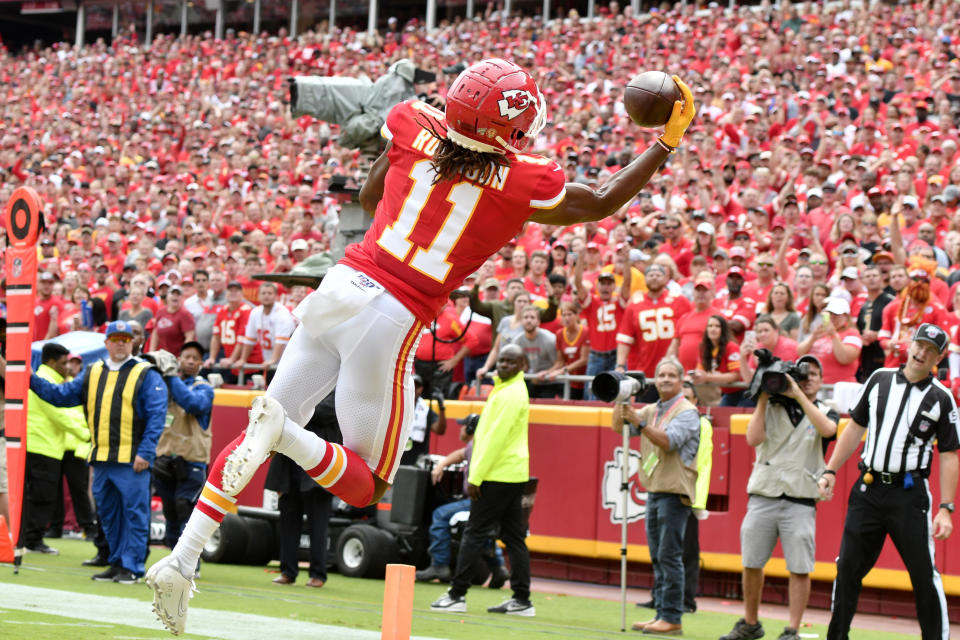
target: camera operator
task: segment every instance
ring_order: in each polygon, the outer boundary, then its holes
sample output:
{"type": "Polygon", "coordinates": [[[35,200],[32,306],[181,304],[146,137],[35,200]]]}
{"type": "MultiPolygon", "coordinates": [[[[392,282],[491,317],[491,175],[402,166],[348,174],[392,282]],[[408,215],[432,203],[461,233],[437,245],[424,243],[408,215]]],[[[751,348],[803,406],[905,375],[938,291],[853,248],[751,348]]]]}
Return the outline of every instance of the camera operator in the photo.
{"type": "Polygon", "coordinates": [[[815,564],[816,501],[820,495],[817,482],[824,468],[825,440],[835,437],[838,415],[816,399],[822,384],[822,365],[816,357],[805,354],[796,364],[808,363],[808,376],[799,382],[786,374],[787,389],[782,396],[772,396],[764,391],[759,394],[757,406],[747,426],[746,441],[756,449],[756,460],[747,487],[749,498],[747,511],[741,526],[742,583],[745,614],[721,640],[746,640],[763,637],[764,631],[758,619],[758,610],[764,582],[763,569],[770,557],[779,536],[789,573],[789,625],[779,637],[783,640],[797,640],[801,620],[809,597],[811,572],[815,564]],[[797,403],[803,413],[790,413],[783,401],[784,397],[797,403]]]}
{"type": "Polygon", "coordinates": [[[436,389],[432,398],[428,399],[423,398],[424,383],[421,377],[415,373],[413,377],[415,392],[415,402],[413,410],[413,419],[408,439],[401,457],[400,465],[416,465],[420,456],[429,453],[431,432],[442,436],[446,430],[446,419],[444,398],[440,389],[436,389]],[[431,400],[436,401],[437,411],[433,412],[431,400]]]}
{"type": "Polygon", "coordinates": [[[612,428],[619,433],[628,422],[631,432],[641,436],[641,466],[639,474],[642,484],[648,490],[645,516],[646,532],[654,573],[653,601],[657,604],[657,614],[652,620],[635,623],[631,628],[647,633],[682,634],[681,620],[684,609],[684,571],[683,558],[685,530],[695,496],[697,477],[696,460],[700,436],[700,417],[696,407],[682,396],[684,368],[676,358],[666,357],[659,361],[655,371],[655,384],[659,400],[636,411],[628,402],[614,405],[612,428]]]}

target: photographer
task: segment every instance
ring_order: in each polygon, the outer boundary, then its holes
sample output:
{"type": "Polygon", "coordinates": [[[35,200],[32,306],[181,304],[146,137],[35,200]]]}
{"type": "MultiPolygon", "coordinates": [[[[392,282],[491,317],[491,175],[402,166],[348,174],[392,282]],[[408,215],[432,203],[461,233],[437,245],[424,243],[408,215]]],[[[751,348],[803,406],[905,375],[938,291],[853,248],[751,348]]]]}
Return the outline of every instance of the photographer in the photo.
{"type": "Polygon", "coordinates": [[[191,340],[182,346],[179,358],[175,360],[172,355],[158,356],[156,351],[150,354],[158,362],[169,392],[169,402],[167,410],[167,424],[157,444],[157,456],[153,470],[153,483],[156,494],[161,498],[166,525],[165,543],[170,549],[174,547],[203,488],[210,456],[212,438],[210,424],[214,395],[213,387],[198,374],[203,360],[203,346],[191,340]]]}
{"type": "Polygon", "coordinates": [[[789,573],[789,625],[779,637],[783,640],[797,640],[802,616],[807,604],[810,588],[810,575],[815,563],[816,501],[819,496],[817,481],[824,468],[825,440],[835,437],[838,416],[815,398],[822,385],[822,365],[816,357],[806,354],[796,364],[809,363],[808,376],[799,382],[790,375],[785,375],[787,387],[782,396],[762,392],[747,427],[746,438],[748,444],[756,448],[756,461],[747,486],[749,497],[747,512],[741,526],[742,581],[745,614],[721,640],[747,640],[763,637],[764,631],[758,619],[758,610],[764,582],[763,569],[770,557],[779,536],[789,573]],[[798,405],[802,413],[787,409],[790,401],[798,405]]]}
{"type": "Polygon", "coordinates": [[[682,396],[684,368],[676,358],[666,357],[659,362],[655,371],[655,384],[659,400],[636,411],[628,402],[614,405],[612,425],[614,431],[620,433],[626,423],[631,426],[631,432],[641,436],[642,460],[639,474],[641,482],[648,492],[645,517],[647,538],[654,572],[653,600],[657,605],[657,614],[652,620],[635,623],[631,628],[645,633],[682,634],[681,618],[684,611],[684,571],[683,558],[685,530],[695,496],[697,473],[696,461],[700,435],[700,417],[696,407],[682,396]]]}
{"type": "Polygon", "coordinates": [[[431,432],[442,436],[446,430],[446,422],[444,398],[440,390],[435,390],[433,398],[437,405],[437,412],[432,411],[430,400],[426,400],[422,397],[424,386],[422,378],[417,374],[413,375],[415,394],[415,401],[413,411],[413,418],[409,436],[401,457],[400,465],[416,465],[420,456],[429,453],[430,437],[431,432]]]}

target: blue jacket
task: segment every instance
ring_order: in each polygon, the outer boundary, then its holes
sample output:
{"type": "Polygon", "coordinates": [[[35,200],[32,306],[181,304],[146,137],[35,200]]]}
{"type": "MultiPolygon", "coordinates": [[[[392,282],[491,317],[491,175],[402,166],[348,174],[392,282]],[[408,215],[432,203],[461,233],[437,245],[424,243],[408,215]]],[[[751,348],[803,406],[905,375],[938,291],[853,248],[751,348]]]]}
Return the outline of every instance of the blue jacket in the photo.
{"type": "Polygon", "coordinates": [[[169,376],[165,378],[168,385],[171,399],[188,413],[195,417],[203,430],[208,430],[214,398],[214,388],[208,384],[195,384],[199,378],[195,377],[184,379],[174,376],[169,376]]]}
{"type": "MultiPolygon", "coordinates": [[[[143,382],[134,400],[134,405],[137,415],[142,417],[145,422],[143,434],[135,454],[151,464],[154,460],[157,442],[165,426],[168,398],[167,387],[162,377],[156,369],[152,367],[143,373],[143,382]]],[[[83,392],[87,384],[90,367],[88,366],[73,380],[60,384],[53,384],[35,374],[30,375],[30,388],[38,397],[55,406],[68,407],[83,404],[83,392]]]]}

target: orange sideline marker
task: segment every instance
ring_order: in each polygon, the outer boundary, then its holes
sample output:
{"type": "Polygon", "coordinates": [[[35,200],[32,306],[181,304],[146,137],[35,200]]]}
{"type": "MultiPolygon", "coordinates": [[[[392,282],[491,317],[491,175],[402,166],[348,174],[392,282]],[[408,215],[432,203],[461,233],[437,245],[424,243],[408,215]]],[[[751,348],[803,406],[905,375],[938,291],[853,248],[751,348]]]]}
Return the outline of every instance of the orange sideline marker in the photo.
{"type": "Polygon", "coordinates": [[[412,613],[415,577],[415,566],[400,564],[388,564],[386,568],[381,640],[409,640],[412,626],[412,613]]]}
{"type": "Polygon", "coordinates": [[[14,549],[5,518],[0,515],[0,562],[9,563],[14,562],[14,549]]]}

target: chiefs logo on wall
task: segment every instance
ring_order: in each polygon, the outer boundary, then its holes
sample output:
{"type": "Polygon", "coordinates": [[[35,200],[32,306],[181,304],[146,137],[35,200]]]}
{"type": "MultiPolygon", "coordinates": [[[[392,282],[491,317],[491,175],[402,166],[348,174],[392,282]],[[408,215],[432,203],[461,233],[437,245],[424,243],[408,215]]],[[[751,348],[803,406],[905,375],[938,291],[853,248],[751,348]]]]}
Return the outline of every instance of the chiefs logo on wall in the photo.
{"type": "Polygon", "coordinates": [[[502,91],[502,98],[497,102],[501,116],[511,120],[522,114],[536,99],[527,91],[516,89],[502,91]]]}
{"type": "Polygon", "coordinates": [[[606,462],[604,466],[604,474],[602,484],[602,504],[604,508],[609,510],[611,522],[615,524],[622,524],[625,514],[628,524],[644,518],[647,493],[642,490],[637,480],[637,474],[640,469],[641,457],[640,452],[630,449],[628,460],[628,489],[627,512],[623,514],[623,501],[620,489],[621,475],[622,447],[618,447],[614,450],[612,460],[606,462]]]}

